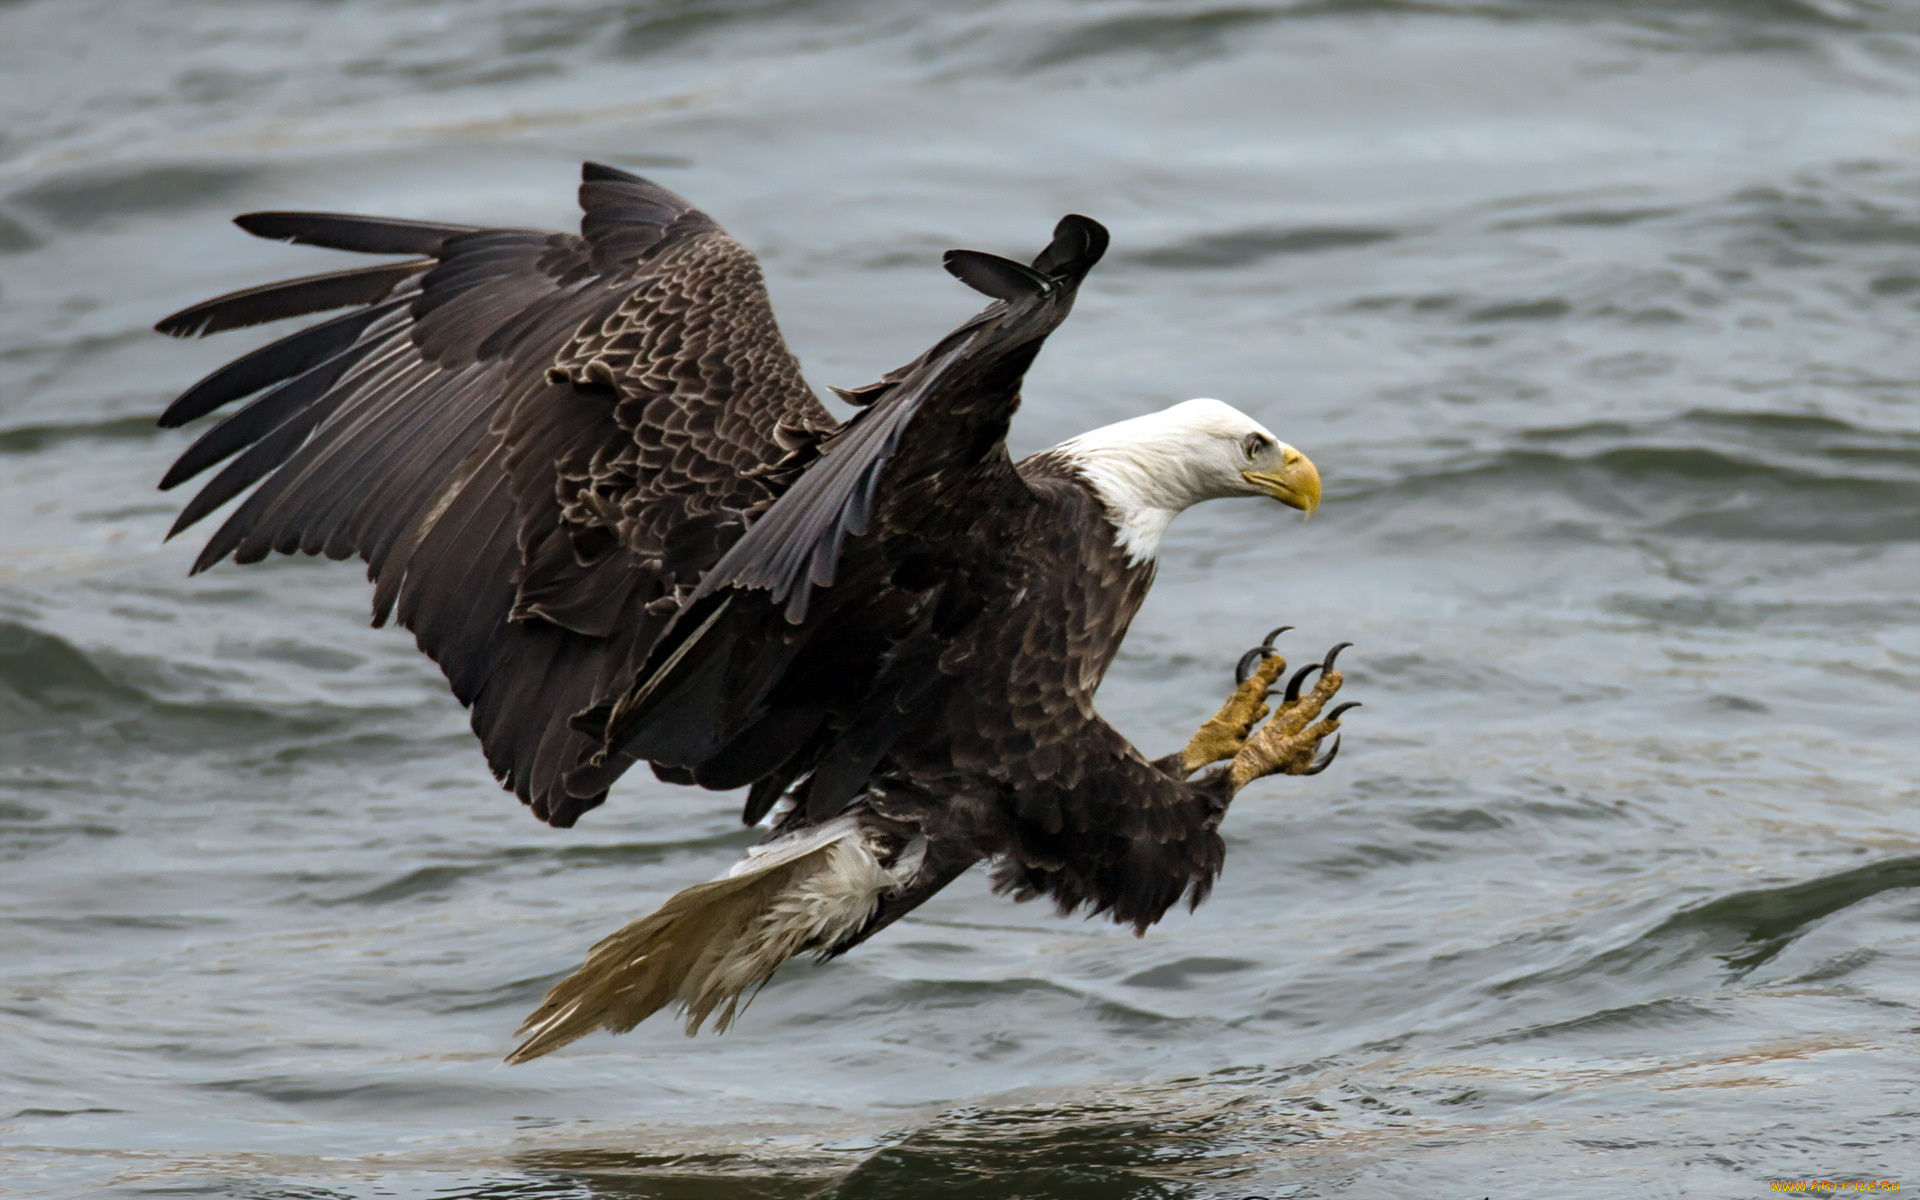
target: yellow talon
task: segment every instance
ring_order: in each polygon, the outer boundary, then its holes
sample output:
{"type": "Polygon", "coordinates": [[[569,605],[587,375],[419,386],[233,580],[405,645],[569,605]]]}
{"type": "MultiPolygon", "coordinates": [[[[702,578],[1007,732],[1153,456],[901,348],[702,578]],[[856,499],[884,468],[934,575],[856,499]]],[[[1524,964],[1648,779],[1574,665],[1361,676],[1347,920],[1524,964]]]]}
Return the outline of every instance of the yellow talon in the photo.
{"type": "Polygon", "coordinates": [[[1272,710],[1265,700],[1286,668],[1286,660],[1274,653],[1262,657],[1254,669],[1222,706],[1196,733],[1181,754],[1181,768],[1187,776],[1210,764],[1234,758],[1240,751],[1253,727],[1272,710]]]}
{"type": "Polygon", "coordinates": [[[1341,716],[1359,704],[1346,702],[1321,716],[1327,704],[1344,684],[1344,678],[1334,667],[1336,659],[1350,643],[1343,643],[1331,649],[1321,662],[1308,665],[1289,681],[1275,716],[1256,732],[1248,735],[1228,770],[1228,779],[1235,793],[1257,778],[1275,774],[1315,775],[1330,765],[1340,746],[1337,738],[1323,757],[1315,758],[1323,741],[1339,729],[1341,716]],[[1312,688],[1302,695],[1302,687],[1309,674],[1320,673],[1312,688]]]}

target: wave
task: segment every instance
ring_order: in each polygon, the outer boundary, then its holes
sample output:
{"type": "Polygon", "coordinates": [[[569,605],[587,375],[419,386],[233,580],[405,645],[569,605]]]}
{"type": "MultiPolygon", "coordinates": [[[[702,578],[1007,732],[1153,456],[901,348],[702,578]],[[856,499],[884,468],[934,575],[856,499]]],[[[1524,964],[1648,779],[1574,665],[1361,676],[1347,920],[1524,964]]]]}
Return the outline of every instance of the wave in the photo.
{"type": "MultiPolygon", "coordinates": [[[[1333,1064],[1308,1064],[1296,1072],[1227,1070],[1154,1083],[1037,1089],[928,1113],[897,1113],[889,1123],[843,1132],[838,1140],[757,1137],[745,1151],[736,1132],[649,1129],[645,1149],[573,1147],[524,1151],[513,1159],[520,1176],[481,1191],[459,1193],[470,1200],[570,1196],[751,1194],[775,1200],[930,1195],[969,1197],[1046,1196],[1172,1200],[1186,1196],[1321,1196],[1318,1184],[1334,1179],[1343,1194],[1356,1153],[1411,1152],[1454,1127],[1444,1116],[1428,1111],[1417,1121],[1409,1104],[1457,1105],[1479,1097],[1452,1080],[1442,1090],[1375,1078],[1356,1084],[1329,1077],[1302,1087],[1297,1078],[1333,1064]],[[1339,1165],[1329,1174],[1323,1161],[1331,1156],[1339,1165]]],[[[1463,1139],[1485,1137],[1485,1127],[1461,1125],[1463,1139]]]]}
{"type": "Polygon", "coordinates": [[[198,747],[257,746],[272,738],[290,737],[302,742],[340,733],[369,722],[381,723],[401,709],[332,706],[312,703],[281,705],[217,701],[191,702],[168,698],[130,681],[126,676],[149,673],[120,671],[121,660],[136,661],[109,651],[90,652],[67,640],[22,623],[0,620],[0,735],[67,731],[99,721],[138,723],[144,738],[198,747]]]}
{"type": "Polygon", "coordinates": [[[1889,890],[1920,888],[1920,855],[1887,860],[1798,883],[1747,890],[1720,897],[1675,914],[1639,939],[1647,945],[1704,939],[1715,946],[1715,955],[1737,978],[1775,958],[1814,923],[1889,890]]]}
{"type": "Polygon", "coordinates": [[[1400,503],[1488,490],[1558,491],[1652,532],[1684,537],[1864,544],[1920,540],[1920,432],[1868,429],[1829,417],[1747,412],[1692,411],[1675,417],[1642,423],[1600,422],[1522,432],[1502,449],[1334,493],[1343,502],[1390,498],[1400,503]]]}
{"type": "Polygon", "coordinates": [[[42,244],[42,240],[28,225],[0,209],[0,254],[20,253],[38,248],[42,244]]]}
{"type": "Polygon", "coordinates": [[[1396,230],[1359,226],[1328,226],[1291,228],[1252,228],[1207,234],[1125,256],[1126,262],[1162,269],[1222,269],[1252,264],[1274,257],[1372,245],[1400,237],[1396,230]]]}
{"type": "Polygon", "coordinates": [[[23,625],[0,622],[0,727],[13,723],[6,718],[24,710],[58,716],[95,714],[110,710],[151,704],[151,697],[110,677],[91,657],[67,641],[23,625]]]}
{"type": "MultiPolygon", "coordinates": [[[[1910,7],[1871,0],[1442,0],[1280,0],[1276,3],[1192,5],[1179,12],[1128,6],[1056,29],[1019,57],[1014,73],[1031,73],[1075,67],[1121,56],[1150,57],[1169,67],[1228,56],[1258,27],[1285,21],[1403,16],[1513,21],[1557,21],[1625,26],[1642,34],[1664,35],[1677,41],[1731,43],[1736,47],[1778,46],[1822,33],[1920,31],[1920,17],[1910,7]]],[[[712,13],[702,21],[707,27],[720,23],[712,13]]]]}
{"type": "Polygon", "coordinates": [[[0,454],[27,454],[36,453],[74,442],[101,441],[148,441],[170,436],[168,431],[161,429],[149,414],[84,422],[26,425],[0,430],[0,454]]]}
{"type": "Polygon", "coordinates": [[[1623,984],[1629,992],[1652,984],[1663,994],[1500,1034],[1482,1041],[1520,1040],[1591,1025],[1689,1019],[1702,1013],[1715,987],[1737,982],[1780,954],[1823,919],[1888,891],[1920,887],[1920,856],[1902,856],[1803,881],[1737,891],[1682,908],[1623,943],[1564,964],[1498,982],[1487,989],[1494,995],[1512,998],[1552,989],[1572,996],[1620,996],[1623,984]]]}
{"type": "MultiPolygon", "coordinates": [[[[375,50],[353,65],[357,77],[379,76],[423,91],[486,87],[562,75],[585,59],[669,61],[723,53],[736,58],[789,53],[796,38],[814,44],[889,39],[910,44],[912,58],[943,74],[961,59],[982,73],[1001,76],[1069,74],[1114,63],[1172,69],[1240,54],[1264,27],[1288,23],[1401,17],[1502,23],[1551,22],[1622,29],[1640,45],[1739,49],[1798,44],[1824,36],[1920,31],[1920,16],[1900,4],[1867,0],[1279,0],[1209,3],[1022,5],[992,0],[916,8],[882,0],[716,0],[639,4],[623,0],[518,10],[495,24],[491,37],[444,38],[428,61],[404,45],[375,50]]],[[[208,76],[195,81],[209,99],[243,98],[261,85],[244,79],[208,76]]],[[[217,178],[160,179],[162,195],[223,185],[217,178]]]]}
{"type": "Polygon", "coordinates": [[[1179,62],[1213,57],[1230,51],[1233,35],[1307,8],[1326,7],[1318,4],[1261,6],[1241,5],[1201,8],[1182,13],[1136,12],[1101,20],[1088,21],[1054,35],[1029,54],[1021,64],[1025,70],[1034,71],[1120,54],[1146,53],[1179,62]]]}
{"type": "Polygon", "coordinates": [[[260,175],[256,169],[214,164],[165,164],[115,168],[90,168],[58,175],[15,192],[7,198],[10,203],[64,229],[79,230],[109,225],[121,219],[143,213],[175,211],[232,199],[260,175]]]}

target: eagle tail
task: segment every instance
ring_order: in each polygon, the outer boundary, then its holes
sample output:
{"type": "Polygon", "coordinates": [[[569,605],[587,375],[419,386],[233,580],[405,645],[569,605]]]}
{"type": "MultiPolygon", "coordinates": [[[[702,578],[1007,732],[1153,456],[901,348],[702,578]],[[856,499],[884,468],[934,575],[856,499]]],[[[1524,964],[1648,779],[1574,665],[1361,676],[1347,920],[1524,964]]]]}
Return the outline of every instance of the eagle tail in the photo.
{"type": "Polygon", "coordinates": [[[672,897],[653,914],[630,924],[592,947],[582,967],[553,987],[517,1032],[526,1038],[505,1060],[511,1065],[533,1060],[599,1029],[622,1034],[670,1003],[684,1012],[689,1037],[711,1016],[716,1032],[724,1032],[785,961],[808,949],[827,951],[858,932],[874,917],[882,897],[900,884],[850,816],[757,847],[725,877],[691,887],[672,897]]]}

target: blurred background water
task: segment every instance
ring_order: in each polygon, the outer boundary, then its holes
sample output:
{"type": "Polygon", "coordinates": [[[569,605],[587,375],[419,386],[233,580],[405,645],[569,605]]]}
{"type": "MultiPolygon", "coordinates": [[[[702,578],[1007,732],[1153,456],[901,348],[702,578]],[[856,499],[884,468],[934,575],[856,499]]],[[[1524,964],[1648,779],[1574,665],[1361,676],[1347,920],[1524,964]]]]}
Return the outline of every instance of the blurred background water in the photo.
{"type": "Polygon", "coordinates": [[[678,0],[9,0],[0,11],[0,1192],[28,1197],[1754,1196],[1779,1177],[1920,1179],[1920,730],[1920,8],[1907,0],[1238,0],[678,0]],[[1199,394],[1231,400],[1316,458],[1329,499],[1308,526],[1259,505],[1207,505],[1176,524],[1153,597],[1101,696],[1103,710],[1152,754],[1175,748],[1223,694],[1237,653],[1283,619],[1298,653],[1350,638],[1349,692],[1365,700],[1335,771],[1253,788],[1229,817],[1229,870],[1209,905],[1144,937],[995,899],[971,877],[845,961],[785,971],[731,1036],[687,1041],[666,1021],[514,1070],[497,1065],[516,1020],[595,938],[726,865],[746,842],[729,800],[632,779],[575,831],[544,829],[494,786],[440,678],[402,633],[365,629],[367,590],[355,567],[289,559],[186,578],[192,546],[160,543],[177,503],[152,485],[190,436],[151,425],[169,395],[272,331],[176,344],[147,327],[185,302],[342,260],[243,237],[225,218],[276,206],[569,228],[579,160],[638,169],[695,199],[762,255],[783,327],[816,384],[859,385],[917,353],[978,302],[936,267],[949,245],[1030,254],[1066,210],[1108,222],[1116,245],[1029,381],[1021,449],[1199,394]]]}

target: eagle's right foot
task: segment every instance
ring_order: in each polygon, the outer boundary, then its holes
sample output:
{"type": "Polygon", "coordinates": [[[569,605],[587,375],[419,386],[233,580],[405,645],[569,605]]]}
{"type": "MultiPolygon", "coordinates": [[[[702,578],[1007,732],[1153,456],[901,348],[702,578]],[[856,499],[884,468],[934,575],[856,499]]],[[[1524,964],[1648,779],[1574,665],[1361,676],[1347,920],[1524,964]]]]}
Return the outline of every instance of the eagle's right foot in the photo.
{"type": "Polygon", "coordinates": [[[1262,642],[1241,657],[1235,671],[1236,689],[1216,714],[1199,729],[1179,756],[1179,765],[1183,778],[1213,763],[1232,759],[1240,752],[1254,726],[1271,711],[1266,701],[1287,667],[1286,660],[1272,650],[1275,639],[1293,627],[1284,626],[1271,631],[1262,642]]]}
{"type": "Polygon", "coordinates": [[[1344,703],[1321,715],[1328,701],[1338,692],[1345,679],[1333,666],[1338,656],[1351,643],[1343,643],[1333,648],[1320,663],[1310,664],[1291,677],[1274,717],[1258,730],[1250,734],[1228,768],[1232,788],[1236,792],[1255,779],[1274,774],[1313,775],[1325,770],[1336,757],[1340,743],[1337,737],[1324,755],[1316,758],[1320,744],[1339,729],[1342,714],[1361,705],[1357,702],[1344,703]],[[1307,678],[1316,672],[1320,675],[1310,690],[1302,691],[1307,678]]]}

